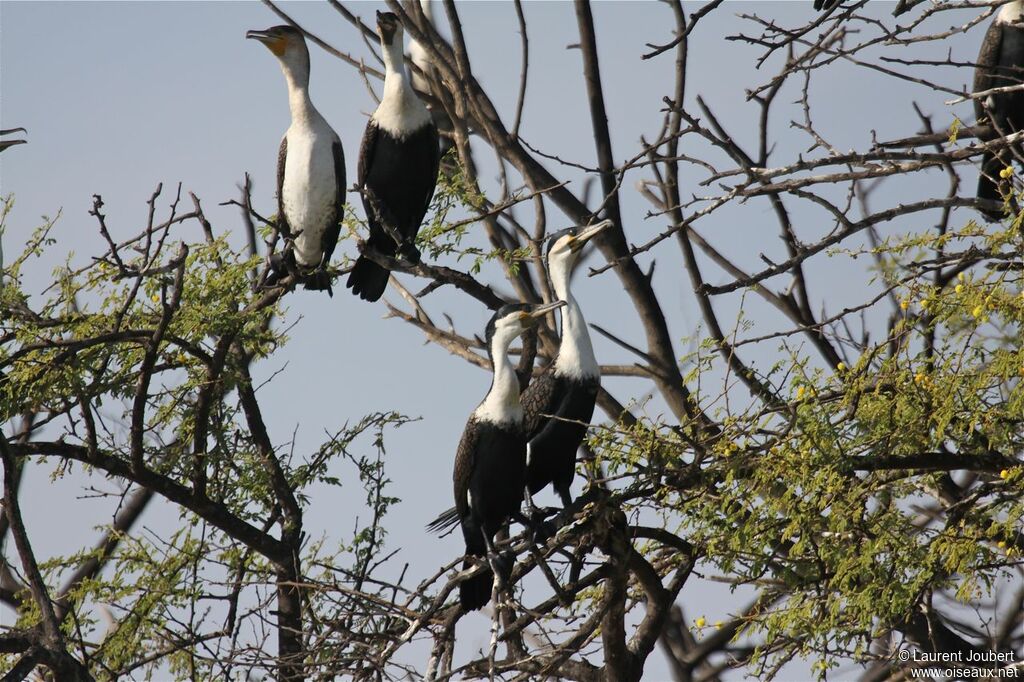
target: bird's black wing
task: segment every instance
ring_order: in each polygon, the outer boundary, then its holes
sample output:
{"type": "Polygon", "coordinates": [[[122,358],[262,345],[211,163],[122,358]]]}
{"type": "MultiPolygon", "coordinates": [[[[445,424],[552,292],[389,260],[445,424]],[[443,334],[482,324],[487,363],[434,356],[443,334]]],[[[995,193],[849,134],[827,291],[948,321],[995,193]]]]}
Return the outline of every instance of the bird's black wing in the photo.
{"type": "MultiPolygon", "coordinates": [[[[441,157],[438,129],[432,121],[429,126],[432,145],[435,152],[429,174],[429,189],[425,194],[425,199],[423,207],[423,217],[429,210],[430,206],[436,187],[441,157]]],[[[422,224],[422,217],[420,221],[422,224]]]]}
{"type": "Polygon", "coordinates": [[[455,505],[459,517],[464,518],[468,517],[470,513],[467,494],[475,465],[475,453],[479,443],[480,427],[475,417],[471,416],[466,425],[457,449],[453,474],[455,505]]]}
{"type": "Polygon", "coordinates": [[[814,9],[820,11],[826,11],[831,10],[835,6],[842,0],[814,0],[814,9]]]}
{"type": "Polygon", "coordinates": [[[321,248],[323,255],[323,261],[325,265],[330,261],[339,238],[346,200],[346,176],[344,154],[340,140],[336,139],[332,146],[336,184],[335,213],[334,218],[322,235],[321,248]]]}
{"type": "Polygon", "coordinates": [[[285,176],[285,170],[287,151],[287,136],[283,137],[279,148],[277,168],[277,202],[278,206],[277,221],[277,225],[280,232],[287,238],[291,237],[290,229],[285,216],[283,202],[283,184],[285,176]]]}
{"type": "Polygon", "coordinates": [[[372,166],[379,134],[379,129],[375,121],[371,118],[366,127],[361,143],[357,168],[357,184],[364,193],[362,198],[368,221],[372,221],[373,214],[365,193],[367,189],[366,185],[372,166]]]}
{"type": "MultiPolygon", "coordinates": [[[[999,58],[1003,33],[1001,25],[994,20],[990,25],[983,39],[976,64],[973,92],[980,92],[992,88],[995,71],[999,58]]],[[[974,104],[976,118],[979,123],[986,115],[983,99],[975,99],[974,104]]]]}
{"type": "Polygon", "coordinates": [[[557,381],[553,374],[553,362],[541,375],[533,379],[521,396],[520,400],[524,411],[524,425],[528,441],[533,439],[543,428],[549,419],[543,415],[550,415],[554,413],[558,403],[557,381]]]}

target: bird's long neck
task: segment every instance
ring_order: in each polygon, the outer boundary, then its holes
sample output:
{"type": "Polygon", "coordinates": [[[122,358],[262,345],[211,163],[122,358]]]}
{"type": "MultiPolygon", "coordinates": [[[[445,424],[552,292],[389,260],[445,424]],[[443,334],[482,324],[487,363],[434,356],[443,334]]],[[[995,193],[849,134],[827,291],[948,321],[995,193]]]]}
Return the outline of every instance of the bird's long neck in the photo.
{"type": "Polygon", "coordinates": [[[423,103],[416,94],[404,65],[401,39],[396,34],[391,44],[384,44],[383,55],[385,66],[385,76],[381,102],[373,116],[378,125],[393,135],[401,138],[418,130],[430,122],[430,114],[423,103]]]}
{"type": "Polygon", "coordinates": [[[522,421],[523,413],[519,396],[519,382],[514,368],[508,357],[508,349],[515,335],[504,335],[499,332],[492,337],[490,352],[494,369],[492,382],[489,392],[476,411],[476,416],[481,419],[500,424],[516,424],[522,421]]]}
{"type": "Polygon", "coordinates": [[[599,368],[596,361],[591,341],[582,312],[570,289],[570,265],[563,262],[555,265],[550,273],[556,299],[565,301],[566,305],[561,310],[562,325],[560,346],[555,363],[555,373],[577,377],[599,377],[599,368]]]}
{"type": "Polygon", "coordinates": [[[293,126],[308,126],[319,119],[319,114],[312,103],[309,94],[309,64],[307,60],[281,60],[281,67],[285,77],[289,96],[289,105],[293,126]]]}

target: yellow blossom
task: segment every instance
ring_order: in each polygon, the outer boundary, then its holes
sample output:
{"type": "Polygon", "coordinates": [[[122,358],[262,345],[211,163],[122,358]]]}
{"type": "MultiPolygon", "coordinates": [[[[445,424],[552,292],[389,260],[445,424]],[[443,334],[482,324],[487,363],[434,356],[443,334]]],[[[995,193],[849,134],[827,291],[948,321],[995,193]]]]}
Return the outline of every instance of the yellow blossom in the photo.
{"type": "Polygon", "coordinates": [[[845,363],[841,362],[840,361],[836,367],[837,371],[842,372],[846,369],[846,367],[845,363]]]}
{"type": "Polygon", "coordinates": [[[965,280],[965,276],[963,272],[959,272],[957,276],[958,281],[962,282],[965,280]]]}
{"type": "Polygon", "coordinates": [[[1009,471],[1006,469],[1002,469],[999,474],[1000,478],[1004,480],[1008,479],[1009,475],[1009,471]]]}
{"type": "Polygon", "coordinates": [[[907,310],[909,303],[906,299],[900,301],[899,305],[902,311],[903,310],[907,310]]]}
{"type": "Polygon", "coordinates": [[[806,390],[804,386],[799,386],[796,393],[796,396],[798,400],[803,398],[804,395],[806,390]]]}
{"type": "Polygon", "coordinates": [[[1008,179],[1014,174],[1014,170],[1012,166],[1007,166],[1002,169],[999,174],[1000,178],[1004,179],[1008,179]]]}
{"type": "Polygon", "coordinates": [[[720,629],[721,628],[723,624],[722,621],[715,621],[714,626],[716,629],[720,629]]]}
{"type": "Polygon", "coordinates": [[[1000,540],[997,544],[997,547],[1001,549],[1003,549],[1007,546],[1006,545],[1005,541],[1000,540]]]}
{"type": "Polygon", "coordinates": [[[930,303],[930,299],[922,299],[920,303],[920,307],[923,309],[927,309],[930,303]]]}
{"type": "Polygon", "coordinates": [[[975,306],[971,313],[973,317],[977,318],[977,317],[981,316],[984,311],[984,305],[978,304],[980,305],[975,306]]]}
{"type": "Polygon", "coordinates": [[[706,623],[706,619],[702,616],[696,619],[695,623],[696,627],[700,628],[704,627],[706,623]]]}
{"type": "Polygon", "coordinates": [[[914,375],[914,382],[917,383],[921,383],[925,381],[926,377],[925,373],[919,372],[914,375]]]}
{"type": "Polygon", "coordinates": [[[957,284],[955,287],[955,292],[958,294],[962,294],[964,290],[964,288],[963,284],[957,284]]]}
{"type": "Polygon", "coordinates": [[[160,300],[158,295],[154,294],[151,298],[151,300],[155,303],[159,303],[159,299],[160,300]]]}

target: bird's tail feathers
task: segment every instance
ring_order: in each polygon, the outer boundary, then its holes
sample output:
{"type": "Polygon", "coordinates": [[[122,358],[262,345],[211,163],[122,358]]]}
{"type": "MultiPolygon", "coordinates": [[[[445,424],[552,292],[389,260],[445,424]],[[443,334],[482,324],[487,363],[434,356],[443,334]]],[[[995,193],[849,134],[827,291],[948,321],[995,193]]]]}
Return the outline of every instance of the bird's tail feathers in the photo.
{"type": "Polygon", "coordinates": [[[454,527],[459,521],[459,517],[456,508],[452,507],[444,511],[426,526],[426,529],[433,534],[440,534],[454,527]]]}
{"type": "Polygon", "coordinates": [[[322,268],[319,268],[305,277],[304,285],[304,289],[316,291],[327,291],[329,296],[333,297],[332,283],[332,279],[326,270],[322,268]]]}
{"type": "Polygon", "coordinates": [[[360,296],[362,299],[373,302],[379,300],[383,294],[389,278],[389,270],[364,256],[360,256],[352,270],[347,281],[346,286],[352,289],[353,294],[360,296]]]}
{"type": "MultiPolygon", "coordinates": [[[[494,580],[494,575],[490,568],[486,568],[479,573],[462,581],[459,586],[460,604],[465,611],[477,610],[482,608],[490,601],[494,580]]],[[[468,558],[463,564],[463,571],[472,568],[475,563],[468,558]]]]}

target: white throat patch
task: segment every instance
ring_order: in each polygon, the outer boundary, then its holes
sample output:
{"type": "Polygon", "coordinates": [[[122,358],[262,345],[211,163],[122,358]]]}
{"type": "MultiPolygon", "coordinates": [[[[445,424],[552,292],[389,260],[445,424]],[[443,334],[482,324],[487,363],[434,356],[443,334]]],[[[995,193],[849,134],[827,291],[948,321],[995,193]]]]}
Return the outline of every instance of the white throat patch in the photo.
{"type": "Polygon", "coordinates": [[[1006,24],[1017,22],[1024,18],[1024,0],[1014,0],[1003,5],[1000,9],[996,19],[997,23],[1006,24]]]}

